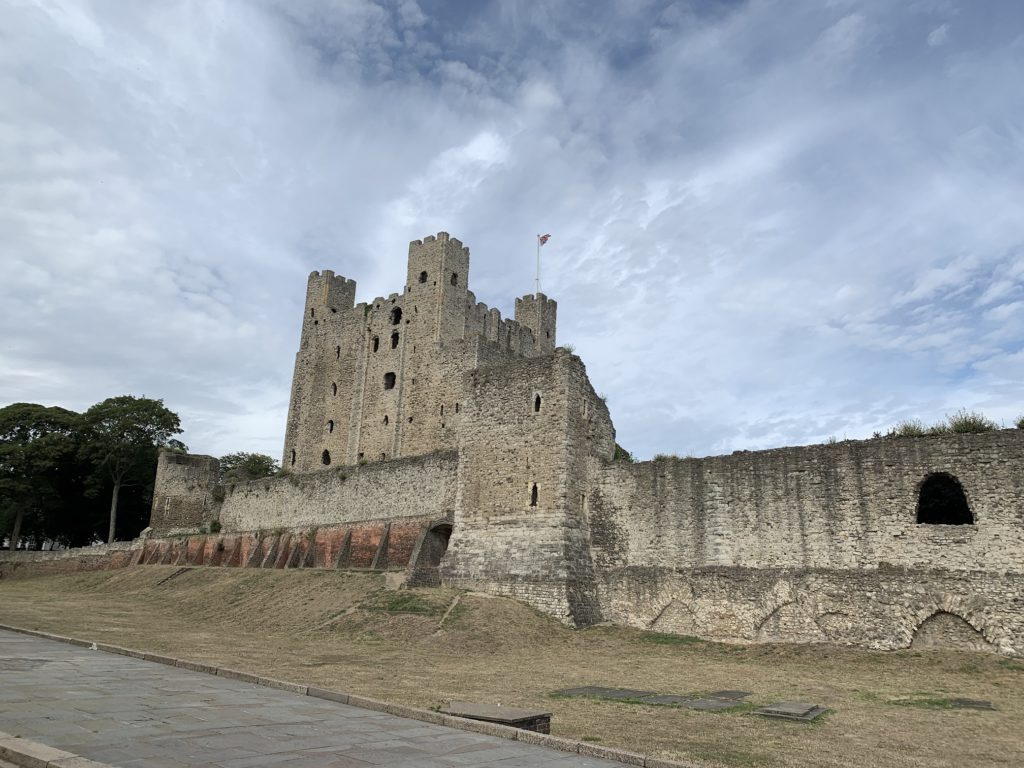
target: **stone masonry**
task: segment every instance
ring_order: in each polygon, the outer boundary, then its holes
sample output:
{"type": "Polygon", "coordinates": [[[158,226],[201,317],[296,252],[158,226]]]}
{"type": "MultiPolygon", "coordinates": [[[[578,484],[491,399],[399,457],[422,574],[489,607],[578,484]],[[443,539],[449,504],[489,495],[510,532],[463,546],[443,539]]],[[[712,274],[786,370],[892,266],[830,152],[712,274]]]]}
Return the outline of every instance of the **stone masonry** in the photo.
{"type": "Polygon", "coordinates": [[[469,250],[445,233],[411,242],[403,291],[356,305],[355,283],[326,270],[309,276],[289,411],[281,477],[220,486],[215,458],[166,454],[160,458],[149,540],[138,543],[132,562],[170,562],[267,567],[402,567],[414,584],[444,583],[516,597],[576,627],[603,621],[732,642],[825,642],[877,648],[952,647],[1021,654],[1024,639],[1024,431],[881,439],[689,459],[631,463],[615,460],[615,432],[606,404],[594,392],[581,359],[556,345],[556,303],[542,294],[517,299],[514,321],[477,302],[468,287],[469,250]],[[202,535],[216,520],[222,533],[202,535]]]}

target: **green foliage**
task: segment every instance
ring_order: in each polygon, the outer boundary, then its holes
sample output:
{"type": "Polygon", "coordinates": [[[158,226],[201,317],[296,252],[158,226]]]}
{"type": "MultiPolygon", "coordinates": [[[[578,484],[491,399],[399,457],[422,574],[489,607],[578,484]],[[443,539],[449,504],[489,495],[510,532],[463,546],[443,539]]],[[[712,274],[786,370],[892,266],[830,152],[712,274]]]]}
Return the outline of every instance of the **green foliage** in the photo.
{"type": "Polygon", "coordinates": [[[653,632],[646,632],[641,636],[644,641],[657,644],[668,645],[689,645],[701,642],[700,639],[692,636],[653,632]]]}
{"type": "Polygon", "coordinates": [[[635,458],[632,454],[617,443],[615,443],[614,460],[617,461],[624,461],[628,463],[635,463],[635,458]]]}
{"type": "Polygon", "coordinates": [[[108,541],[115,541],[119,493],[122,487],[150,483],[153,477],[159,450],[165,446],[179,451],[186,447],[172,437],[182,431],[179,417],[164,406],[162,400],[124,395],[105,400],[89,408],[82,416],[82,432],[81,455],[95,464],[97,473],[105,473],[112,484],[108,541]]]}
{"type": "Polygon", "coordinates": [[[73,481],[79,474],[77,465],[79,415],[66,409],[26,403],[17,403],[0,409],[0,526],[0,530],[10,534],[12,548],[17,546],[23,536],[40,542],[45,538],[58,538],[54,534],[64,525],[69,503],[80,489],[73,481]]]}
{"type": "MultiPolygon", "coordinates": [[[[981,433],[999,429],[999,425],[979,412],[969,411],[962,408],[951,415],[947,415],[946,419],[930,426],[926,426],[920,419],[905,420],[899,423],[887,433],[887,437],[918,437],[928,435],[939,435],[955,433],[981,433]]],[[[1024,422],[1023,416],[1020,422],[1024,422]]]]}
{"type": "Polygon", "coordinates": [[[999,425],[979,412],[970,412],[962,408],[953,414],[947,417],[948,429],[954,433],[981,433],[999,429],[999,425]]]}
{"type": "Polygon", "coordinates": [[[244,481],[272,476],[282,471],[277,461],[268,455],[257,453],[238,452],[226,455],[220,458],[220,475],[222,480],[244,481]]]}
{"type": "Polygon", "coordinates": [[[1015,426],[1018,429],[1024,429],[1024,414],[1016,419],[1015,426]]]}
{"type": "Polygon", "coordinates": [[[899,422],[889,433],[890,436],[905,437],[910,437],[923,436],[928,431],[921,420],[917,419],[911,419],[899,422]]]}
{"type": "Polygon", "coordinates": [[[217,534],[221,532],[222,528],[221,524],[219,520],[214,520],[209,523],[208,529],[210,534],[217,534]]]}

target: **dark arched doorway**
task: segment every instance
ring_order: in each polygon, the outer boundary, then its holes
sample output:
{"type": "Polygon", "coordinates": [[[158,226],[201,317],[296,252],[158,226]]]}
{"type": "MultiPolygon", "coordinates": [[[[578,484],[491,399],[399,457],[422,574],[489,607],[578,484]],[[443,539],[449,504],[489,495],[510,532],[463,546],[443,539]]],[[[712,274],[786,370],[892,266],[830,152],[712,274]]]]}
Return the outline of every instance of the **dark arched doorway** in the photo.
{"type": "Polygon", "coordinates": [[[407,583],[410,586],[436,586],[440,585],[439,565],[448,548],[449,541],[452,533],[452,523],[445,521],[430,524],[421,536],[414,551],[407,583]]]}

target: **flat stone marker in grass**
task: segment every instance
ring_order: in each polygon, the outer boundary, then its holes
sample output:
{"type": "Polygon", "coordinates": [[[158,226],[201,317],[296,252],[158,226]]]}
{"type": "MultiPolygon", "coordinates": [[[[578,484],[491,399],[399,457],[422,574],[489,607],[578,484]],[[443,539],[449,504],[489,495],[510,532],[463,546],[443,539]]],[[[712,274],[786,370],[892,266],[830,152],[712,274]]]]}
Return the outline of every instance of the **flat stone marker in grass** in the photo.
{"type": "Polygon", "coordinates": [[[991,701],[977,700],[961,698],[954,698],[949,701],[952,708],[961,708],[985,710],[996,710],[991,701]]]}
{"type": "Polygon", "coordinates": [[[535,710],[497,705],[480,704],[462,701],[452,701],[447,707],[440,710],[441,713],[458,717],[500,724],[540,733],[549,734],[550,730],[551,713],[540,710],[535,710]]]}
{"type": "Polygon", "coordinates": [[[626,699],[641,699],[648,696],[655,696],[657,692],[631,689],[622,689],[592,686],[585,686],[555,691],[554,694],[573,697],[588,697],[617,700],[626,699]]]}
{"type": "Polygon", "coordinates": [[[826,712],[827,708],[803,702],[793,701],[781,701],[753,711],[756,713],[766,717],[805,722],[810,722],[826,712]]]}

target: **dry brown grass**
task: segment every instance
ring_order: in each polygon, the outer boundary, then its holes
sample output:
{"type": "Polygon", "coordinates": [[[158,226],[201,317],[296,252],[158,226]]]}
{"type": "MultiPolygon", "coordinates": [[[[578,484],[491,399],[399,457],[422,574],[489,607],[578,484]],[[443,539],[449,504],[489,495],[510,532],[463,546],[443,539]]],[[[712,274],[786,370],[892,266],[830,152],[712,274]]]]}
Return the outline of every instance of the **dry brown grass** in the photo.
{"type": "Polygon", "coordinates": [[[573,631],[514,601],[463,594],[441,627],[441,619],[460,592],[446,589],[387,592],[380,575],[324,571],[291,572],[196,568],[165,580],[179,569],[150,566],[116,571],[0,581],[0,621],[250,670],[272,676],[427,707],[455,698],[547,708],[554,712],[553,731],[560,735],[729,768],[811,766],[963,768],[1024,765],[1024,663],[985,654],[929,651],[874,652],[818,646],[737,646],[676,639],[612,626],[573,631]],[[830,706],[835,711],[813,725],[765,720],[741,710],[713,713],[636,704],[554,697],[553,690],[588,684],[682,693],[738,688],[755,692],[749,701],[761,705],[788,697],[830,706]],[[958,696],[994,701],[996,712],[934,708],[944,698],[958,696]]]}

